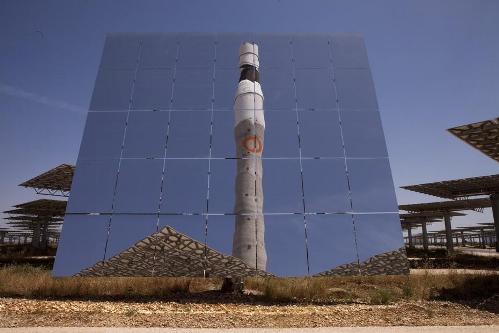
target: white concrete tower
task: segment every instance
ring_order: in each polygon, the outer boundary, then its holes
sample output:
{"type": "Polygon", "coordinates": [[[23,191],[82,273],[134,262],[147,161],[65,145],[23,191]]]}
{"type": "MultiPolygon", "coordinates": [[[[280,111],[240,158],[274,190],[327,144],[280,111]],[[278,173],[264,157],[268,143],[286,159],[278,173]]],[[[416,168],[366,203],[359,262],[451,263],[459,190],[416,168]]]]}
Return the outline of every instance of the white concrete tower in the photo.
{"type": "Polygon", "coordinates": [[[264,145],[264,136],[265,124],[263,106],[264,97],[259,81],[259,68],[258,45],[246,42],[241,45],[239,52],[240,79],[238,84],[234,107],[235,117],[235,139],[237,155],[237,172],[235,190],[235,229],[233,241],[233,256],[241,259],[250,266],[260,270],[266,270],[267,257],[264,239],[264,228],[262,176],[262,162],[261,157],[264,145]]]}

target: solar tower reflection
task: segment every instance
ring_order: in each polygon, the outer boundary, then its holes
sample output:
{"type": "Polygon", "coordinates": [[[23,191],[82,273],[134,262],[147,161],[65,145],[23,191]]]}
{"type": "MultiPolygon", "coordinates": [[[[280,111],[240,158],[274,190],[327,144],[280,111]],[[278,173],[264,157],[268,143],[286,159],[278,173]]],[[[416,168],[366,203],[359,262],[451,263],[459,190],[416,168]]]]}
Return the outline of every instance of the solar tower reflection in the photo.
{"type": "Polygon", "coordinates": [[[263,93],[259,81],[259,69],[258,46],[253,43],[242,43],[239,52],[240,79],[238,84],[234,108],[235,116],[235,137],[237,156],[237,170],[235,190],[235,229],[233,243],[233,256],[241,259],[250,266],[265,271],[267,258],[264,240],[264,220],[263,213],[262,166],[261,155],[263,150],[265,123],[263,111],[263,93]]]}

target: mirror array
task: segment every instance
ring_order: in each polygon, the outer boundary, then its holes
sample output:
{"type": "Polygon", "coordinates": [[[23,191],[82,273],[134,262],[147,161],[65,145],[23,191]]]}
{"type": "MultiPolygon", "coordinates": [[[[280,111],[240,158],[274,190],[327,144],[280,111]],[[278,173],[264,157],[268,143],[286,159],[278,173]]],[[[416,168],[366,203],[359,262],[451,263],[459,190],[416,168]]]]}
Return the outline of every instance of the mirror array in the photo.
{"type": "Polygon", "coordinates": [[[79,275],[263,275],[292,276],[315,275],[397,274],[408,272],[388,156],[373,83],[362,36],[348,34],[323,35],[169,34],[110,34],[107,39],[97,77],[79,154],[54,271],[57,276],[79,275]],[[237,157],[234,136],[234,98],[239,77],[238,58],[239,46],[248,40],[259,45],[260,79],[264,95],[265,145],[262,156],[265,239],[267,267],[251,268],[231,257],[234,231],[234,201],[237,157]],[[175,238],[175,244],[164,241],[175,238]]]}

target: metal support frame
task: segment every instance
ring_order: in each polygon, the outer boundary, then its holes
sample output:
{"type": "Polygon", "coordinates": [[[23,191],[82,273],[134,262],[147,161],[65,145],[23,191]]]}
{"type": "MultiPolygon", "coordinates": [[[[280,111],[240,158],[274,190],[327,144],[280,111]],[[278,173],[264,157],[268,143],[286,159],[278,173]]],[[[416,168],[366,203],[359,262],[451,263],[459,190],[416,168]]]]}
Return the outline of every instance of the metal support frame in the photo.
{"type": "Polygon", "coordinates": [[[60,190],[56,190],[43,188],[34,188],[36,194],[43,195],[52,196],[65,197],[69,197],[69,191],[60,190]]]}
{"type": "Polygon", "coordinates": [[[446,245],[447,253],[451,255],[454,251],[451,222],[451,217],[449,213],[444,214],[445,230],[446,245]]]}

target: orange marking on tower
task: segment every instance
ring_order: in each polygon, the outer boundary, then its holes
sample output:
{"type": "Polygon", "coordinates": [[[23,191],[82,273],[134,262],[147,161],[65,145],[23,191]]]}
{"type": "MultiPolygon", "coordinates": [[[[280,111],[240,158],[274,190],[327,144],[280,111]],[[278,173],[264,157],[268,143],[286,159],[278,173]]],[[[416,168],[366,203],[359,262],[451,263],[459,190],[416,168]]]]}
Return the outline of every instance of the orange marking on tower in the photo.
{"type": "Polygon", "coordinates": [[[242,142],[242,146],[248,151],[252,153],[261,153],[263,149],[263,145],[260,139],[255,135],[251,135],[246,137],[245,137],[242,142]]]}

